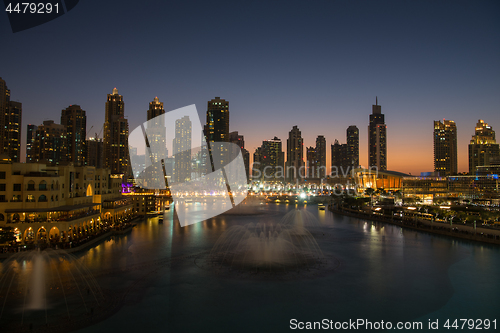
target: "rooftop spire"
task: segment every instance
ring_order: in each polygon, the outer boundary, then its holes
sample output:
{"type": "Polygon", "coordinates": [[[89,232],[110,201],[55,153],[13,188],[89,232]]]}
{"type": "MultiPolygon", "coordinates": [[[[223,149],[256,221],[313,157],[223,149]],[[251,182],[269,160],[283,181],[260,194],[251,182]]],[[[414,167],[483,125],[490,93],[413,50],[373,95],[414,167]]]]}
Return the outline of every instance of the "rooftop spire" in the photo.
{"type": "Polygon", "coordinates": [[[378,105],[378,96],[376,96],[376,105],[378,105]]]}

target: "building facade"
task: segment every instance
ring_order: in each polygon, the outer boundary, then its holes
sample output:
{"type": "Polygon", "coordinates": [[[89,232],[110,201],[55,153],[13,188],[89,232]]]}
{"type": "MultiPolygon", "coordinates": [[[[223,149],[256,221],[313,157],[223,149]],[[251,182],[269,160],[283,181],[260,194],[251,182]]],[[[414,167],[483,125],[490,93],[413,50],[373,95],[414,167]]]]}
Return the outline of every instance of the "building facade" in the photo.
{"type": "Polygon", "coordinates": [[[469,145],[469,174],[474,175],[477,171],[477,167],[490,165],[490,161],[500,157],[500,145],[496,143],[495,132],[489,125],[482,120],[478,120],[475,129],[475,135],[473,135],[469,145]]]}
{"type": "Polygon", "coordinates": [[[458,174],[457,173],[457,128],[455,122],[451,120],[443,120],[443,122],[439,121],[434,121],[434,171],[439,173],[440,177],[458,174]]]}
{"type": "Polygon", "coordinates": [[[287,155],[286,168],[285,172],[287,181],[292,183],[294,182],[301,181],[305,178],[306,174],[304,159],[303,139],[301,136],[301,132],[297,126],[293,126],[292,130],[289,132],[289,136],[287,140],[287,155]]]}
{"type": "Polygon", "coordinates": [[[21,137],[22,115],[22,103],[16,102],[10,100],[10,91],[7,87],[6,83],[0,76],[0,154],[3,153],[7,154],[10,159],[15,162],[20,162],[21,146],[21,137]]]}
{"type": "Polygon", "coordinates": [[[359,130],[356,125],[352,125],[347,128],[346,132],[347,140],[347,156],[350,165],[354,168],[359,168],[359,130]]]}
{"type": "Polygon", "coordinates": [[[113,174],[123,174],[128,175],[129,171],[129,154],[128,137],[129,131],[128,124],[128,120],[124,118],[124,105],[123,96],[118,94],[118,90],[114,87],[112,94],[107,94],[107,101],[105,107],[105,117],[104,130],[103,147],[104,167],[110,169],[113,174]]]}
{"type": "Polygon", "coordinates": [[[378,99],[376,97],[376,105],[372,105],[372,113],[370,116],[370,122],[368,128],[368,136],[369,168],[375,167],[381,171],[387,170],[387,127],[385,123],[385,116],[381,112],[381,107],[378,103],[378,99]]]}
{"type": "Polygon", "coordinates": [[[67,139],[68,152],[67,161],[72,163],[77,166],[86,165],[86,159],[87,155],[86,148],[86,112],[78,105],[70,105],[69,107],[61,111],[61,125],[65,126],[67,139]]]}
{"type": "Polygon", "coordinates": [[[113,178],[109,170],[82,166],[78,167],[71,165],[57,166],[41,163],[0,163],[0,226],[13,227],[18,242],[24,244],[51,243],[64,244],[84,239],[103,228],[118,224],[133,215],[131,203],[121,196],[121,180],[113,178]]]}
{"type": "Polygon", "coordinates": [[[67,133],[65,126],[59,124],[55,124],[53,120],[48,120],[43,122],[43,124],[37,127],[34,142],[32,148],[32,154],[33,156],[32,163],[46,163],[54,165],[67,163],[68,151],[67,133]]]}
{"type": "Polygon", "coordinates": [[[180,119],[176,120],[175,129],[175,137],[173,140],[173,156],[175,161],[174,164],[174,182],[185,182],[191,180],[191,170],[192,128],[192,124],[188,116],[185,116],[180,119]]]}

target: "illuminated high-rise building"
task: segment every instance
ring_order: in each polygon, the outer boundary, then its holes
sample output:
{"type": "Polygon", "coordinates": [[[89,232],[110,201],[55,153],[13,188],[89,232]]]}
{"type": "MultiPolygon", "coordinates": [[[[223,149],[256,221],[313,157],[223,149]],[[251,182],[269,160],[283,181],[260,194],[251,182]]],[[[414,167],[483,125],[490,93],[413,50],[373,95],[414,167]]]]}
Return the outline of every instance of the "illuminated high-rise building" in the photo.
{"type": "Polygon", "coordinates": [[[323,178],[325,177],[327,173],[326,166],[326,140],[324,136],[323,135],[319,135],[316,139],[316,145],[315,149],[316,153],[316,166],[315,177],[313,178],[323,178]]]}
{"type": "Polygon", "coordinates": [[[86,146],[86,112],[78,105],[70,105],[69,107],[61,111],[61,125],[66,126],[68,147],[68,162],[72,162],[76,166],[81,166],[86,165],[86,159],[87,155],[86,146]]]}
{"type": "Polygon", "coordinates": [[[10,101],[6,110],[5,117],[4,147],[4,151],[10,158],[12,162],[20,162],[21,148],[21,139],[22,107],[22,103],[10,101]]]}
{"type": "Polygon", "coordinates": [[[376,97],[376,104],[372,106],[372,113],[370,116],[370,122],[368,128],[368,139],[369,167],[376,167],[379,171],[387,170],[387,127],[386,127],[384,114],[381,113],[381,107],[378,103],[378,99],[376,97]]]}
{"type": "Polygon", "coordinates": [[[490,160],[500,157],[500,149],[499,144],[496,143],[495,132],[489,125],[482,120],[478,120],[475,129],[475,135],[473,135],[469,145],[469,174],[474,175],[478,166],[490,166],[490,160]]]}
{"type": "Polygon", "coordinates": [[[451,120],[443,120],[443,122],[439,121],[434,121],[434,171],[439,172],[440,176],[448,176],[457,174],[457,128],[455,122],[451,120]]]}
{"type": "Polygon", "coordinates": [[[163,103],[159,101],[158,97],[155,97],[153,101],[149,103],[149,108],[147,112],[148,128],[147,127],[149,149],[150,155],[146,157],[152,165],[154,165],[155,170],[150,177],[153,177],[154,184],[162,184],[161,179],[157,179],[157,177],[163,177],[163,170],[160,169],[162,159],[165,160],[168,155],[166,145],[166,132],[165,121],[161,115],[165,114],[163,103]]]}
{"type": "Polygon", "coordinates": [[[107,94],[107,101],[105,107],[105,117],[104,130],[103,147],[104,167],[111,169],[111,174],[124,174],[128,175],[129,171],[129,152],[128,137],[129,131],[127,119],[124,118],[124,105],[123,96],[118,94],[118,90],[114,87],[112,94],[107,94]]]}
{"type": "Polygon", "coordinates": [[[287,182],[295,182],[305,177],[305,168],[303,156],[303,139],[301,136],[301,132],[297,126],[293,126],[292,130],[289,133],[289,137],[287,140],[287,151],[286,172],[287,182]]]}
{"type": "Polygon", "coordinates": [[[188,116],[185,116],[180,119],[177,119],[175,125],[175,137],[173,140],[173,156],[175,161],[174,164],[174,180],[177,182],[185,182],[191,180],[191,165],[192,133],[192,123],[188,116]]]}
{"type": "Polygon", "coordinates": [[[37,127],[35,138],[32,148],[32,153],[33,157],[32,162],[37,163],[46,163],[54,165],[62,164],[66,164],[68,160],[68,149],[67,134],[65,126],[56,123],[52,120],[43,121],[43,124],[37,127]]]}
{"type": "Polygon", "coordinates": [[[207,141],[212,142],[229,142],[229,102],[219,97],[215,97],[215,99],[208,101],[206,118],[207,141]]]}
{"type": "Polygon", "coordinates": [[[229,142],[229,102],[216,96],[215,99],[208,101],[207,106],[206,121],[205,130],[206,140],[209,147],[212,160],[216,165],[224,165],[229,162],[228,160],[231,154],[227,150],[227,145],[222,144],[219,142],[229,142]]]}
{"type": "Polygon", "coordinates": [[[284,153],[282,149],[282,142],[279,138],[275,137],[272,139],[263,141],[260,152],[260,169],[262,173],[261,180],[268,182],[284,181],[284,153]]]}
{"type": "Polygon", "coordinates": [[[7,87],[6,83],[0,76],[0,154],[3,153],[7,154],[12,162],[20,162],[21,144],[21,134],[22,112],[22,103],[16,102],[10,100],[10,91],[7,87]]]}
{"type": "Polygon", "coordinates": [[[359,168],[359,130],[356,125],[352,125],[347,128],[347,154],[348,164],[354,168],[359,168]]]}
{"type": "Polygon", "coordinates": [[[27,130],[26,151],[26,163],[30,163],[34,162],[34,157],[32,148],[35,140],[37,127],[38,126],[31,124],[27,125],[27,130]]]}
{"type": "Polygon", "coordinates": [[[6,123],[5,125],[7,109],[9,105],[10,101],[10,91],[7,87],[6,83],[0,76],[0,154],[4,152],[5,135],[5,131],[6,123]]]}

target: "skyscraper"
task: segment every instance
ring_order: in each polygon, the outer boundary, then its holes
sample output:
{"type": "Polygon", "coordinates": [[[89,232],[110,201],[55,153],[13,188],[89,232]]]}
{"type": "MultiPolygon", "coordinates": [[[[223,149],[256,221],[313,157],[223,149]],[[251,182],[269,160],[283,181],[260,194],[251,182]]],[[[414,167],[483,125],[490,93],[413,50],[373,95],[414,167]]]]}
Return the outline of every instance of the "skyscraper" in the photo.
{"type": "Polygon", "coordinates": [[[455,122],[450,120],[443,120],[443,122],[439,121],[434,121],[434,171],[439,172],[441,176],[455,175],[457,172],[457,128],[455,122]]]}
{"type": "Polygon", "coordinates": [[[10,91],[7,87],[6,83],[0,76],[0,154],[4,152],[5,133],[5,129],[6,125],[5,123],[7,110],[10,100],[10,91]]]}
{"type": "Polygon", "coordinates": [[[230,155],[225,145],[216,143],[219,142],[229,142],[229,102],[216,96],[214,100],[208,101],[207,106],[206,121],[205,130],[206,140],[209,147],[212,160],[216,165],[224,165],[228,162],[227,160],[230,155]]]}
{"type": "Polygon", "coordinates": [[[347,156],[349,165],[350,165],[354,168],[358,168],[359,166],[359,132],[358,128],[354,125],[352,125],[347,128],[347,156]]]}
{"type": "Polygon", "coordinates": [[[162,158],[167,157],[166,138],[166,129],[164,121],[160,115],[165,114],[163,103],[159,101],[158,97],[155,97],[153,101],[149,103],[149,108],[147,112],[148,127],[147,131],[148,135],[148,141],[150,148],[151,156],[147,156],[146,158],[151,158],[153,163],[159,162],[162,158]]]}
{"type": "Polygon", "coordinates": [[[262,158],[263,156],[262,151],[262,147],[257,147],[253,155],[252,174],[252,180],[261,180],[262,178],[262,173],[263,169],[262,164],[262,158]]]}
{"type": "Polygon", "coordinates": [[[55,124],[53,120],[48,120],[43,122],[43,124],[37,127],[35,139],[32,148],[32,153],[33,157],[32,162],[37,163],[46,163],[55,165],[59,164],[63,164],[67,163],[68,151],[67,134],[65,126],[59,124],[55,124]]]}
{"type": "Polygon", "coordinates": [[[73,162],[75,166],[81,166],[86,165],[86,157],[87,153],[86,148],[86,112],[78,105],[70,105],[69,107],[61,111],[61,125],[66,126],[68,147],[68,161],[73,162]]]}
{"type": "Polygon", "coordinates": [[[10,100],[10,92],[4,80],[0,76],[0,154],[4,153],[8,155],[12,162],[20,162],[21,136],[22,110],[22,103],[16,102],[10,100]]]}
{"type": "Polygon", "coordinates": [[[207,131],[206,135],[209,142],[229,142],[229,102],[219,97],[215,97],[215,98],[208,102],[207,111],[207,117],[206,121],[207,127],[207,131]]]}
{"type": "Polygon", "coordinates": [[[469,174],[474,175],[476,172],[476,167],[481,166],[490,166],[490,159],[498,158],[500,155],[500,149],[499,144],[496,143],[495,132],[489,125],[482,120],[479,120],[475,128],[475,135],[473,135],[469,145],[469,174]]]}
{"type": "Polygon", "coordinates": [[[118,90],[114,87],[112,94],[108,94],[107,97],[104,128],[104,138],[103,143],[104,167],[111,169],[111,174],[128,174],[129,170],[128,127],[128,121],[124,117],[124,105],[123,96],[118,94],[118,90]]]}
{"type": "Polygon", "coordinates": [[[93,166],[97,168],[103,168],[103,143],[102,139],[91,137],[86,142],[86,149],[87,153],[86,158],[86,162],[88,166],[93,166]]]}
{"type": "Polygon", "coordinates": [[[378,103],[378,99],[376,97],[376,104],[372,106],[372,113],[370,116],[370,123],[368,128],[369,150],[369,167],[375,167],[379,170],[387,170],[387,142],[386,131],[387,129],[385,123],[384,114],[381,113],[381,107],[378,103]]]}
{"type": "Polygon", "coordinates": [[[30,124],[28,125],[27,126],[27,131],[26,152],[26,163],[30,163],[34,162],[33,147],[34,142],[36,137],[36,133],[37,127],[38,126],[30,124]]]}
{"type": "Polygon", "coordinates": [[[262,173],[261,178],[264,181],[269,182],[284,181],[284,153],[282,149],[282,142],[279,138],[275,137],[270,140],[264,140],[261,147],[260,154],[260,169],[262,173]]]}
{"type": "Polygon", "coordinates": [[[316,154],[316,167],[317,171],[315,171],[315,177],[313,178],[324,178],[326,175],[326,140],[324,136],[323,135],[319,135],[316,140],[316,148],[315,146],[316,154]]]}
{"type": "Polygon", "coordinates": [[[289,133],[289,137],[287,140],[287,150],[286,173],[287,181],[294,182],[305,177],[305,171],[303,155],[303,140],[301,136],[301,132],[296,125],[292,129],[289,133]]]}
{"type": "Polygon", "coordinates": [[[249,153],[247,149],[245,149],[244,136],[238,134],[238,131],[234,131],[230,133],[229,134],[229,142],[233,143],[239,146],[241,149],[244,162],[247,180],[249,179],[249,161],[250,161],[249,157],[249,153]]]}
{"type": "Polygon", "coordinates": [[[306,148],[306,152],[307,170],[307,178],[316,178],[318,173],[317,153],[316,148],[311,146],[306,148]]]}
{"type": "Polygon", "coordinates": [[[20,162],[21,146],[21,134],[22,112],[22,103],[11,101],[9,101],[5,116],[4,148],[4,152],[11,158],[12,162],[20,162]]]}
{"type": "Polygon", "coordinates": [[[188,116],[185,116],[180,119],[176,120],[175,129],[175,137],[173,141],[173,154],[175,160],[174,169],[174,180],[177,182],[185,182],[191,180],[191,154],[192,142],[191,144],[192,136],[192,124],[188,116]]]}
{"type": "Polygon", "coordinates": [[[335,176],[348,173],[351,169],[350,168],[348,156],[348,144],[340,144],[336,138],[334,143],[331,147],[331,161],[332,175],[335,176]]]}

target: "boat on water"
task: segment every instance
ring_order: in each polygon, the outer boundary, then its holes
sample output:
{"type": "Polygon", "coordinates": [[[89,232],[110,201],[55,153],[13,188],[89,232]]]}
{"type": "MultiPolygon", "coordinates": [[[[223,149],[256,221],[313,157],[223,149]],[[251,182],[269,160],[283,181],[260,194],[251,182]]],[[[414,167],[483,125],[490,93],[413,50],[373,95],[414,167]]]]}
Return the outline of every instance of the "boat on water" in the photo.
{"type": "Polygon", "coordinates": [[[325,210],[325,208],[326,208],[324,204],[320,203],[318,205],[318,209],[321,210],[325,210]]]}

